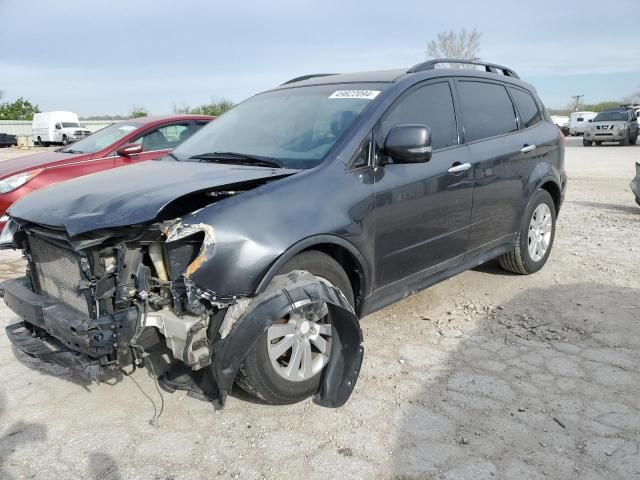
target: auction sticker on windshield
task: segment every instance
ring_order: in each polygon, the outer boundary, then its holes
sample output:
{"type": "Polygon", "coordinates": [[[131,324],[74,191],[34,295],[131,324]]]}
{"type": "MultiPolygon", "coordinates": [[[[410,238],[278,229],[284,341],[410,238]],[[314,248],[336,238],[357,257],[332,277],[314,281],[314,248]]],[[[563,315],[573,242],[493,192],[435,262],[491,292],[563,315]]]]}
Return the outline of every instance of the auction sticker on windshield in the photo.
{"type": "Polygon", "coordinates": [[[367,99],[371,100],[377,97],[377,96],[381,92],[377,90],[339,90],[332,93],[329,97],[331,99],[367,99]]]}

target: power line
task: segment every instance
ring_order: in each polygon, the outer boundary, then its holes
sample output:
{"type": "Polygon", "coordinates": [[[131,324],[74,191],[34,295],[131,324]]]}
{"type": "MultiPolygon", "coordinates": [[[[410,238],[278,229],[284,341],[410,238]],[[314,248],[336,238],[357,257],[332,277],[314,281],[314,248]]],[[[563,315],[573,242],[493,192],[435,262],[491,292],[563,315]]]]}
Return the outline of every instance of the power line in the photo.
{"type": "Polygon", "coordinates": [[[584,98],[584,94],[578,94],[580,95],[575,95],[570,97],[574,100],[574,105],[573,110],[576,111],[577,111],[580,104],[580,100],[583,96],[584,98]]]}

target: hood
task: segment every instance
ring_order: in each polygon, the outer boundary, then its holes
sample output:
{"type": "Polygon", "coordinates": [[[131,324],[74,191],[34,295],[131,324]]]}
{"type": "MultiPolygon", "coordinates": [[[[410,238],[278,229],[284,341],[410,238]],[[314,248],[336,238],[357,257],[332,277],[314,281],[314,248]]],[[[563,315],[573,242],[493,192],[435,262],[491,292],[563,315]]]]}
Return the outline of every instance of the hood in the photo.
{"type": "Polygon", "coordinates": [[[4,178],[20,172],[41,168],[50,164],[65,163],[68,161],[78,161],[78,159],[86,157],[87,158],[91,157],[91,154],[71,154],[52,151],[17,157],[0,162],[0,178],[4,178]]]}
{"type": "Polygon", "coordinates": [[[628,122],[624,120],[612,120],[610,121],[599,121],[595,122],[595,121],[589,123],[589,126],[593,126],[614,125],[624,125],[628,122]]]}
{"type": "Polygon", "coordinates": [[[10,207],[9,215],[15,218],[55,228],[63,228],[71,237],[94,230],[138,224],[153,221],[166,205],[175,200],[190,194],[215,189],[226,186],[238,186],[246,182],[288,176],[298,171],[285,169],[164,160],[146,162],[81,177],[38,190],[22,198],[10,207]]]}

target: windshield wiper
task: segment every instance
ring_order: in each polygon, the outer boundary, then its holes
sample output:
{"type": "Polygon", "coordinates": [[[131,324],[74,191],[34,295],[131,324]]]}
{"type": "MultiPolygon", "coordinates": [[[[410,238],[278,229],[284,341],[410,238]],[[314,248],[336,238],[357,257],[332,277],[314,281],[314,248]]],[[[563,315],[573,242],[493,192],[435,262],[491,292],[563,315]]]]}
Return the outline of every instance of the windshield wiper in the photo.
{"type": "Polygon", "coordinates": [[[213,162],[238,164],[262,166],[268,167],[285,168],[278,162],[272,158],[251,155],[247,154],[232,152],[211,152],[191,156],[190,159],[196,159],[213,162]]]}
{"type": "Polygon", "coordinates": [[[84,153],[84,152],[76,150],[70,149],[60,149],[56,151],[63,153],[76,154],[80,154],[84,153]]]}

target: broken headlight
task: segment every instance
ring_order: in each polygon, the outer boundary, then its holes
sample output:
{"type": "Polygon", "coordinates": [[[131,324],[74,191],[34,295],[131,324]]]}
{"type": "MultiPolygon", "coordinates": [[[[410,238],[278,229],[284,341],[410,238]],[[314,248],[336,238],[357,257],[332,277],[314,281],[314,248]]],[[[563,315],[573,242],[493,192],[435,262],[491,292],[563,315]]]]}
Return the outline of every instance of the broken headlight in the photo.
{"type": "Polygon", "coordinates": [[[0,249],[13,248],[13,239],[19,225],[15,222],[13,220],[9,219],[6,223],[0,235],[0,249]]]}
{"type": "Polygon", "coordinates": [[[213,229],[210,225],[202,224],[187,224],[177,223],[167,231],[165,260],[168,271],[169,278],[173,280],[182,274],[188,275],[199,267],[202,262],[210,254],[210,250],[214,244],[214,236],[213,229]]]}

